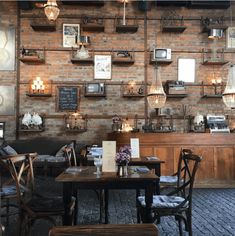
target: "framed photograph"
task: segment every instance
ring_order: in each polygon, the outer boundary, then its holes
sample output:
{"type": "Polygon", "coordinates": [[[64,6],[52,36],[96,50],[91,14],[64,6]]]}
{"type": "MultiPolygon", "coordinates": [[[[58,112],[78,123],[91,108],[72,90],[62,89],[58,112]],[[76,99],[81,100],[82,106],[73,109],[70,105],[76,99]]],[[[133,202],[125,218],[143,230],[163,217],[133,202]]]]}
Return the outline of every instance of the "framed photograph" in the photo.
{"type": "Polygon", "coordinates": [[[2,28],[0,28],[0,70],[3,71],[11,71],[15,70],[15,28],[12,26],[4,26],[4,24],[2,28]]]}
{"type": "Polygon", "coordinates": [[[94,58],[94,79],[111,79],[112,62],[112,58],[111,55],[95,55],[94,58]]]}
{"type": "Polygon", "coordinates": [[[179,58],[178,61],[178,81],[189,82],[194,83],[195,81],[195,66],[196,64],[195,59],[179,58]]]}
{"type": "Polygon", "coordinates": [[[0,139],[4,139],[5,131],[5,122],[0,122],[0,139]]]}
{"type": "Polygon", "coordinates": [[[74,112],[79,110],[79,102],[80,92],[79,87],[75,86],[58,86],[57,89],[57,111],[68,111],[66,112],[72,111],[70,112],[74,111],[74,112]]]}
{"type": "Polygon", "coordinates": [[[235,48],[235,27],[228,27],[227,30],[226,40],[227,48],[235,48]]]}
{"type": "Polygon", "coordinates": [[[8,85],[10,86],[0,86],[0,116],[3,115],[3,116],[6,115],[6,116],[8,115],[10,116],[15,114],[15,88],[16,87],[8,85]]]}
{"type": "Polygon", "coordinates": [[[63,47],[78,47],[76,43],[78,43],[75,41],[79,40],[80,34],[80,24],[63,24],[63,47]]]}

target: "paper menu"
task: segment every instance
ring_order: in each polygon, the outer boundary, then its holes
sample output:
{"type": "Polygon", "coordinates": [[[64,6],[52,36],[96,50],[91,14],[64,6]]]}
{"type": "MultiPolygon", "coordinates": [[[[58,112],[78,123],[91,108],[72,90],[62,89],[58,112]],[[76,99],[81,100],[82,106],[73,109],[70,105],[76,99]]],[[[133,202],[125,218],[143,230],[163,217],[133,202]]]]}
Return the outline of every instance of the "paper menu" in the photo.
{"type": "Polygon", "coordinates": [[[102,163],[102,172],[115,172],[116,170],[116,164],[115,160],[116,150],[116,141],[102,141],[103,152],[102,163]]]}
{"type": "Polygon", "coordinates": [[[139,139],[137,138],[132,138],[130,139],[131,149],[131,158],[140,158],[139,149],[139,139]]]}

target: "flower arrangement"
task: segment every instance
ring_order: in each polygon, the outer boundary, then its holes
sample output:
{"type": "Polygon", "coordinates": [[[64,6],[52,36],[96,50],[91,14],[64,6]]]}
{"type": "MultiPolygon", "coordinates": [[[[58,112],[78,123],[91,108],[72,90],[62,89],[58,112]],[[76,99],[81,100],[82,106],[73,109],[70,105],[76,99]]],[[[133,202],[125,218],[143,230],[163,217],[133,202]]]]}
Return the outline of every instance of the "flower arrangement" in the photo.
{"type": "Polygon", "coordinates": [[[120,165],[125,165],[129,163],[131,156],[131,147],[127,145],[126,145],[122,147],[120,147],[119,152],[116,153],[115,159],[117,164],[120,165]]]}

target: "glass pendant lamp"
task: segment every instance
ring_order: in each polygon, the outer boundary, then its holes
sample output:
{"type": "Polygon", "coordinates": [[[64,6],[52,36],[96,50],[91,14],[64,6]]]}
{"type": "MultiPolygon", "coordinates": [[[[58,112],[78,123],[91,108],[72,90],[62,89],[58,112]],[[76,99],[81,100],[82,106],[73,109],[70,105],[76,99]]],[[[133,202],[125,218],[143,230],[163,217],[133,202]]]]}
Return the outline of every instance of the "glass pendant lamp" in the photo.
{"type": "Polygon", "coordinates": [[[47,15],[48,20],[53,21],[55,21],[57,18],[59,14],[60,10],[58,7],[57,2],[56,4],[56,0],[48,0],[46,4],[45,5],[44,10],[46,17],[47,15]]]}
{"type": "Polygon", "coordinates": [[[148,94],[147,97],[148,102],[150,107],[154,109],[163,107],[165,105],[166,99],[166,95],[163,88],[160,76],[160,70],[158,66],[156,64],[154,70],[154,75],[153,82],[151,86],[148,94]]]}
{"type": "Polygon", "coordinates": [[[227,82],[223,95],[222,94],[223,101],[227,107],[231,108],[235,108],[235,66],[233,65],[231,65],[229,69],[228,78],[227,82]]]}

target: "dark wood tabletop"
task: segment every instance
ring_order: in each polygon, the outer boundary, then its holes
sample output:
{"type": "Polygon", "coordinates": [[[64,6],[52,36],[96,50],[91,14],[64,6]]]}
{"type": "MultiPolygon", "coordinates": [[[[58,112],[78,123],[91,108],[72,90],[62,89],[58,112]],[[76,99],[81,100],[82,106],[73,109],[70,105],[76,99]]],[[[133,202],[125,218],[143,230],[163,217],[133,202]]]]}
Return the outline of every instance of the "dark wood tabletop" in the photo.
{"type": "Polygon", "coordinates": [[[135,189],[137,190],[142,189],[145,191],[146,205],[146,214],[148,215],[146,223],[152,223],[151,206],[153,198],[153,194],[155,190],[156,183],[159,182],[159,178],[154,172],[150,171],[146,173],[140,173],[134,172],[125,177],[118,177],[116,173],[112,172],[108,173],[103,173],[100,175],[94,174],[96,168],[89,166],[87,167],[83,167],[83,169],[80,173],[79,171],[71,173],[67,171],[65,171],[58,176],[55,180],[63,183],[63,197],[65,209],[65,214],[63,220],[63,225],[71,225],[73,220],[69,215],[69,211],[68,207],[71,200],[72,195],[79,189],[83,189],[104,190],[105,194],[105,223],[108,223],[108,189],[135,189]]]}

